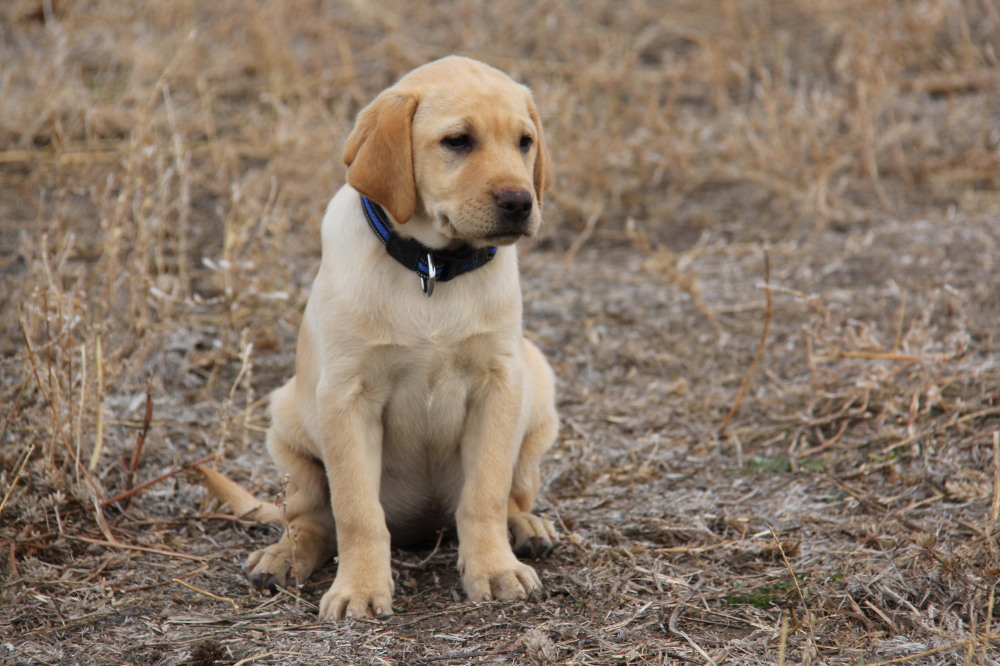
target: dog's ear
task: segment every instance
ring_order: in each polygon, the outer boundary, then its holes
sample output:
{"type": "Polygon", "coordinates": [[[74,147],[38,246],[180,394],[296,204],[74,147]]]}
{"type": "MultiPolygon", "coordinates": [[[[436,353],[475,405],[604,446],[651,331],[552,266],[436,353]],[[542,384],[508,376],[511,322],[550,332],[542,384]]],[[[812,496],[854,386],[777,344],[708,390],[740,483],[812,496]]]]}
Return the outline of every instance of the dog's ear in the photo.
{"type": "Polygon", "coordinates": [[[543,194],[552,184],[551,159],[543,131],[538,111],[530,97],[528,98],[529,114],[534,124],[537,136],[536,140],[537,150],[534,167],[533,178],[536,196],[540,206],[543,200],[543,194]]]}
{"type": "Polygon", "coordinates": [[[343,160],[348,167],[347,182],[361,193],[386,208],[397,222],[404,223],[413,216],[416,205],[416,188],[413,167],[413,154],[411,138],[411,124],[417,105],[416,97],[390,89],[381,94],[359,113],[355,126],[344,145],[343,160]]]}

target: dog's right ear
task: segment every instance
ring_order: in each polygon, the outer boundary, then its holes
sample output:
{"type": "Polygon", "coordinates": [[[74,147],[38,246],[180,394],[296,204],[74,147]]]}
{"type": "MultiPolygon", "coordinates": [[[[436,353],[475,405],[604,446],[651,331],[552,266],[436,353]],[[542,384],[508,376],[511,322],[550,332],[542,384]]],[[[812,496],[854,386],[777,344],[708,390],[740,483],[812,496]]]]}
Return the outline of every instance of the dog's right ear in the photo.
{"type": "Polygon", "coordinates": [[[390,89],[381,94],[359,113],[355,126],[344,145],[343,160],[348,167],[347,182],[362,194],[386,208],[397,222],[404,223],[414,214],[416,203],[416,187],[413,168],[413,154],[411,136],[411,124],[417,105],[416,97],[390,89]]]}

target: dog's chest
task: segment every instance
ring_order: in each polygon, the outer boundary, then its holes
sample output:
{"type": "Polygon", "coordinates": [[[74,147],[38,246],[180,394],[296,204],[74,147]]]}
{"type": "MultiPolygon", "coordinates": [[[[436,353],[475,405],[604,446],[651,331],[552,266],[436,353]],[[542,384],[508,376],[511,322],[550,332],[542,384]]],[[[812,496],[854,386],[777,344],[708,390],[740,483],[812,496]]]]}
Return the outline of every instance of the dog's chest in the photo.
{"type": "Polygon", "coordinates": [[[484,377],[493,363],[492,355],[484,352],[482,339],[443,346],[431,344],[408,348],[396,361],[389,374],[391,384],[383,415],[383,440],[382,453],[383,469],[382,502],[390,523],[408,523],[451,514],[456,506],[462,483],[461,445],[470,410],[476,408],[484,377]]]}

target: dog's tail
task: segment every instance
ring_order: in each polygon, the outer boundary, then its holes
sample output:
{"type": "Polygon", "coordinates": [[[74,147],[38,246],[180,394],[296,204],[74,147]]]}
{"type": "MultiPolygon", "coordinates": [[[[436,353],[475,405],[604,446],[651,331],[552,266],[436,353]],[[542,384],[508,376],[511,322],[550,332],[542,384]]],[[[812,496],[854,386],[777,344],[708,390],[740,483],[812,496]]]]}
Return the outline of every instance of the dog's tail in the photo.
{"type": "Polygon", "coordinates": [[[226,504],[234,513],[240,517],[267,523],[281,524],[284,522],[281,508],[273,503],[259,501],[249,492],[235,482],[214,469],[200,465],[192,467],[200,477],[202,482],[212,495],[226,504]]]}

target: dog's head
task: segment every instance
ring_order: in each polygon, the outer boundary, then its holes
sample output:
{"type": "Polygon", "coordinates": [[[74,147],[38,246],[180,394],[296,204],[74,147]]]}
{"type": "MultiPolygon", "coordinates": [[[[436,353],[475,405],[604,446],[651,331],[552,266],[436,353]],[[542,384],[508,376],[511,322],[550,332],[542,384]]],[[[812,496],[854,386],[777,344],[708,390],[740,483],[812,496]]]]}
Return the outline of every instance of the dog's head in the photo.
{"type": "Polygon", "coordinates": [[[379,96],[359,114],[355,127],[345,144],[343,160],[348,167],[348,182],[357,190],[385,207],[397,223],[428,224],[443,245],[456,240],[478,246],[511,244],[522,237],[534,235],[540,226],[542,195],[551,183],[549,158],[538,113],[529,90],[496,69],[471,59],[451,56],[417,68],[379,96]]]}

